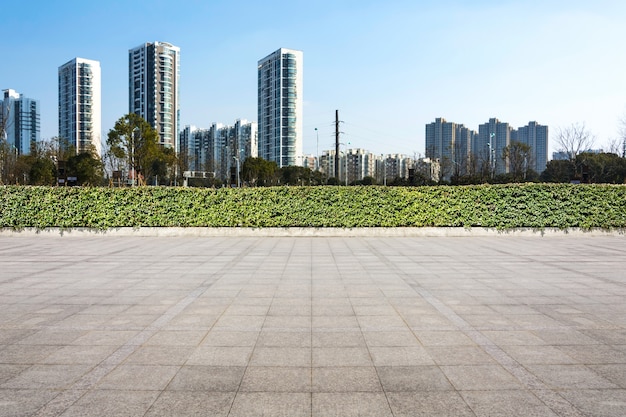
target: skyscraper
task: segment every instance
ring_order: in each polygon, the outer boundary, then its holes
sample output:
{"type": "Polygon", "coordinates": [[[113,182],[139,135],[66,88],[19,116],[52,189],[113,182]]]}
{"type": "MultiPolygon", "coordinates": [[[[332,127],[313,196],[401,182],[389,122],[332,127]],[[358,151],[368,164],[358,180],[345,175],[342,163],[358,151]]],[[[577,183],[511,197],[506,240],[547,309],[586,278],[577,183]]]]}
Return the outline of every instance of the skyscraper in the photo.
{"type": "Polygon", "coordinates": [[[29,154],[31,149],[40,139],[40,108],[38,100],[27,98],[11,89],[3,90],[3,101],[0,102],[0,134],[2,138],[6,139],[7,143],[15,148],[18,154],[29,154]]]}
{"type": "Polygon", "coordinates": [[[302,158],[303,114],[303,55],[302,51],[281,48],[259,61],[258,66],[258,156],[271,162],[275,161],[279,167],[299,165],[298,158],[302,158]]]}
{"type": "Polygon", "coordinates": [[[489,162],[490,170],[493,174],[502,174],[508,172],[508,168],[505,161],[502,158],[504,148],[510,144],[511,127],[509,123],[501,122],[495,118],[491,118],[487,123],[479,125],[479,130],[477,139],[473,145],[473,152],[480,160],[489,162]]]}
{"type": "Polygon", "coordinates": [[[58,100],[59,132],[59,137],[68,141],[68,144],[75,147],[77,153],[87,152],[92,144],[97,154],[101,156],[101,73],[100,62],[81,58],[75,58],[58,68],[58,80],[59,96],[58,100]]]}
{"type": "Polygon", "coordinates": [[[547,165],[548,149],[548,126],[541,125],[534,121],[532,121],[526,126],[521,127],[516,131],[512,132],[511,140],[514,140],[530,146],[530,150],[532,157],[529,168],[534,170],[535,172],[540,173],[544,171],[547,165]]]}
{"type": "Polygon", "coordinates": [[[168,43],[160,42],[154,42],[144,44],[129,50],[129,113],[134,113],[140,115],[158,132],[159,142],[162,146],[174,148],[177,152],[178,143],[177,139],[180,128],[179,85],[180,49],[168,43]]]}
{"type": "Polygon", "coordinates": [[[468,159],[472,141],[475,135],[475,132],[467,128],[462,124],[448,122],[443,118],[436,118],[434,122],[426,125],[426,146],[425,153],[426,157],[434,160],[438,160],[444,172],[441,173],[444,179],[448,180],[452,174],[461,175],[466,175],[468,170],[468,159]]]}

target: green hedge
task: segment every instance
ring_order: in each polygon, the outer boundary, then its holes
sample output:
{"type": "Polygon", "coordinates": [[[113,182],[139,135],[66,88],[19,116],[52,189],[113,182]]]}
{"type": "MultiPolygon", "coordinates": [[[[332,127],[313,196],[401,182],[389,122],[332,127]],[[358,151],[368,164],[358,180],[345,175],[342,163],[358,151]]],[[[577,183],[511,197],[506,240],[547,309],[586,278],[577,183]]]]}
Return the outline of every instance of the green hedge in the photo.
{"type": "Polygon", "coordinates": [[[431,226],[492,227],[502,229],[518,227],[543,228],[549,227],[564,228],[572,227],[613,229],[626,227],[626,186],[596,185],[525,184],[521,185],[501,185],[421,187],[288,187],[225,189],[207,189],[150,187],[128,188],[29,187],[11,186],[0,187],[0,227],[19,229],[27,227],[91,228],[193,226],[220,227],[369,227],[431,226]]]}

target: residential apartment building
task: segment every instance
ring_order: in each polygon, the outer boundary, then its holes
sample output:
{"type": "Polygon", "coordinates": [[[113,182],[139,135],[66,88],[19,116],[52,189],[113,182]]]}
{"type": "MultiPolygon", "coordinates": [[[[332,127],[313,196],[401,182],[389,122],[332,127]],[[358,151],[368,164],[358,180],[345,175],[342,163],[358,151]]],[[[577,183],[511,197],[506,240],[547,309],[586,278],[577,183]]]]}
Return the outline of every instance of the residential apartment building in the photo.
{"type": "Polygon", "coordinates": [[[480,161],[487,162],[489,167],[489,171],[494,175],[503,174],[508,172],[507,162],[502,159],[504,148],[510,144],[511,136],[511,128],[509,123],[501,122],[496,118],[490,118],[487,123],[479,125],[479,129],[477,138],[472,147],[472,151],[480,161]]]}
{"type": "Polygon", "coordinates": [[[186,170],[210,172],[214,174],[215,178],[226,181],[230,180],[239,162],[240,170],[246,158],[258,156],[258,135],[257,124],[240,118],[231,126],[214,123],[207,129],[199,129],[193,126],[188,126],[180,133],[180,154],[186,170]]]}
{"type": "Polygon", "coordinates": [[[2,138],[7,141],[8,145],[14,148],[18,155],[25,155],[30,154],[31,150],[40,140],[40,108],[39,101],[24,96],[11,89],[7,89],[3,91],[3,99],[0,103],[0,134],[2,138]]]}
{"type": "Polygon", "coordinates": [[[276,162],[279,167],[299,165],[302,157],[303,125],[303,55],[302,51],[281,48],[264,58],[258,61],[258,156],[264,159],[276,162]]]}
{"type": "Polygon", "coordinates": [[[545,170],[547,164],[548,154],[548,126],[541,125],[534,121],[530,121],[528,125],[519,128],[511,132],[511,141],[516,141],[530,146],[531,157],[528,168],[540,173],[545,170]]]}
{"type": "Polygon", "coordinates": [[[439,161],[439,166],[445,171],[440,173],[444,179],[449,180],[452,175],[466,175],[469,171],[468,163],[470,155],[472,141],[475,139],[476,133],[463,125],[452,122],[448,122],[443,118],[438,118],[433,122],[426,125],[426,138],[425,136],[426,147],[425,152],[426,158],[439,161]]]}
{"type": "Polygon", "coordinates": [[[58,111],[59,137],[67,141],[67,145],[74,147],[77,153],[82,153],[93,149],[99,157],[101,152],[101,69],[98,61],[81,58],[77,57],[58,68],[58,111]]]}
{"type": "Polygon", "coordinates": [[[180,60],[180,48],[166,42],[153,42],[144,44],[129,50],[129,112],[140,115],[158,132],[160,145],[173,148],[178,152],[178,135],[180,131],[180,111],[179,88],[180,60]]]}

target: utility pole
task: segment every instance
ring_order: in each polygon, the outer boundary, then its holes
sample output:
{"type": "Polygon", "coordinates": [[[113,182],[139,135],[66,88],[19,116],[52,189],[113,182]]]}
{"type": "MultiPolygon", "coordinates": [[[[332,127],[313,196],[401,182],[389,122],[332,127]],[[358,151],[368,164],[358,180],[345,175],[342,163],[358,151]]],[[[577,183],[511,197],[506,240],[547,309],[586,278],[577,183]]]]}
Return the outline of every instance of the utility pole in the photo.
{"type": "Polygon", "coordinates": [[[336,141],[335,146],[335,162],[334,166],[335,170],[335,177],[338,182],[339,178],[339,145],[340,147],[339,138],[339,121],[338,110],[336,110],[335,131],[335,137],[336,141]]]}

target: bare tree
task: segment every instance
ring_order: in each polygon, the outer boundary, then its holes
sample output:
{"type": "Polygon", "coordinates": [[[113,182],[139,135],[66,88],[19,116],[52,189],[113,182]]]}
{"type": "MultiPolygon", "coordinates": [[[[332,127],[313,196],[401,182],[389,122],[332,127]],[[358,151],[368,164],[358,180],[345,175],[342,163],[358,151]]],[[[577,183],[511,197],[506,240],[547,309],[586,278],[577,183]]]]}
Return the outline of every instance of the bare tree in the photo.
{"type": "Polygon", "coordinates": [[[617,154],[615,155],[621,156],[623,152],[623,140],[620,138],[611,138],[605,146],[603,146],[604,152],[608,153],[617,154]]]}
{"type": "Polygon", "coordinates": [[[619,145],[621,145],[616,153],[624,158],[626,158],[626,113],[625,115],[621,117],[620,122],[619,133],[619,137],[618,141],[619,145]]]}
{"type": "Polygon", "coordinates": [[[565,152],[569,160],[573,162],[577,155],[587,150],[591,149],[595,142],[595,136],[590,131],[586,129],[585,124],[576,123],[564,128],[558,128],[556,132],[555,141],[560,151],[565,152]]]}

